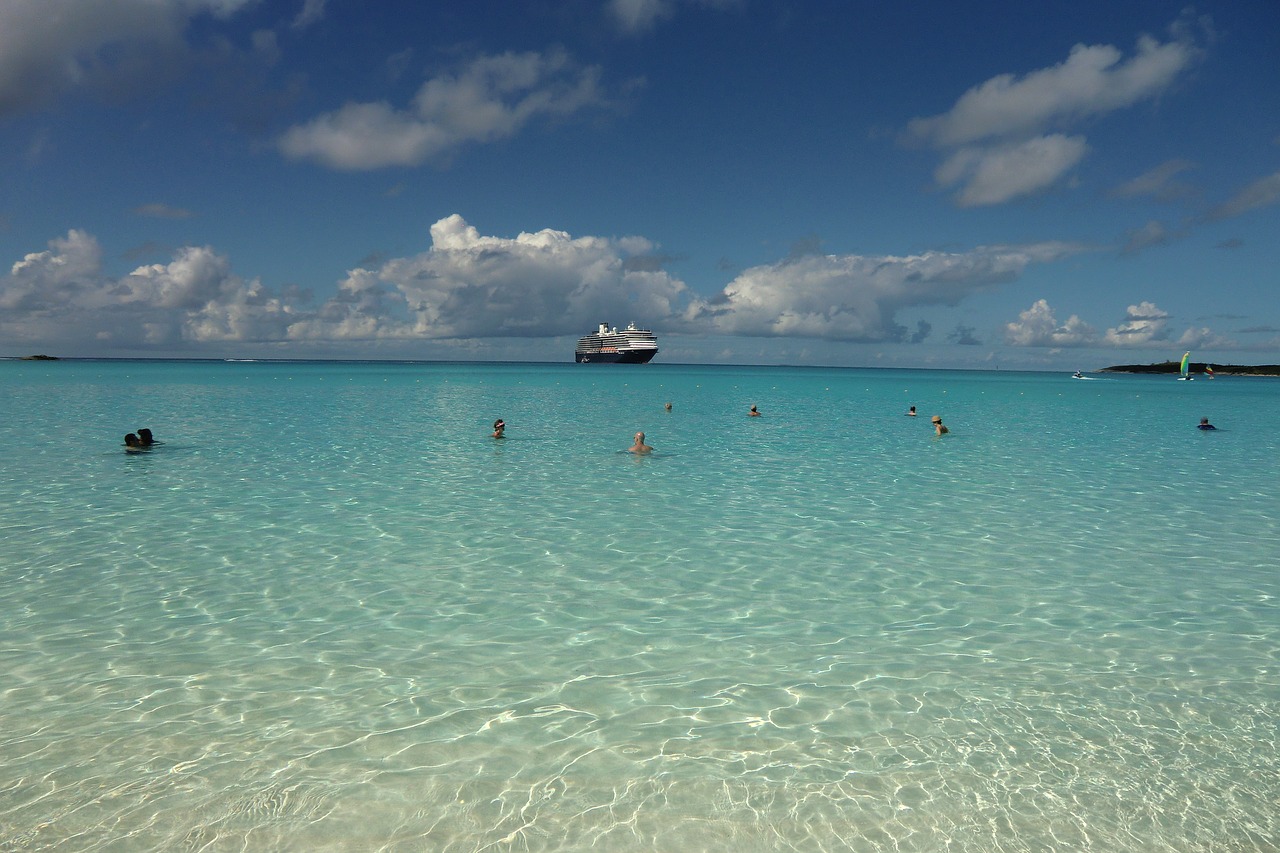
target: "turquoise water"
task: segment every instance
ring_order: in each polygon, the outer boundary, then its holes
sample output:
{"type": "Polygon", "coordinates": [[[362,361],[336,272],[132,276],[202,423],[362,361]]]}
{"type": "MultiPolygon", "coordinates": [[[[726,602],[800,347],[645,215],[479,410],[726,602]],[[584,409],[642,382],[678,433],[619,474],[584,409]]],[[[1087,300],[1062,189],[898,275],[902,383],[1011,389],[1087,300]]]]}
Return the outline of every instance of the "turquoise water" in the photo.
{"type": "Polygon", "coordinates": [[[726,367],[325,363],[1,362],[0,437],[10,449],[0,474],[0,850],[476,850],[1235,851],[1271,849],[1280,837],[1280,495],[1280,380],[1113,377],[1080,382],[1055,374],[726,367]],[[147,425],[164,444],[145,454],[124,454],[121,436],[147,425]],[[640,429],[657,451],[642,459],[623,452],[640,429]],[[938,440],[927,419],[937,412],[953,431],[938,440]],[[488,437],[495,417],[508,421],[506,440],[488,437]],[[1221,429],[1195,430],[1204,415],[1221,429]]]}

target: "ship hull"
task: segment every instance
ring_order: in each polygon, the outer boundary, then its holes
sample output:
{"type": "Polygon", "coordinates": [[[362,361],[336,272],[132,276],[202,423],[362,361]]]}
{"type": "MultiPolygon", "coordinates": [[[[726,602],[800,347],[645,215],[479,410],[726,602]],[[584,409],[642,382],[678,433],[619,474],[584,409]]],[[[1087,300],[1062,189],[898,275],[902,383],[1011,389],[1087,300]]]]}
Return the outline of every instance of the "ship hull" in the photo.
{"type": "Polygon", "coordinates": [[[656,354],[657,350],[649,349],[630,352],[619,352],[607,353],[575,352],[575,359],[576,363],[599,363],[641,364],[648,363],[656,354]]]}

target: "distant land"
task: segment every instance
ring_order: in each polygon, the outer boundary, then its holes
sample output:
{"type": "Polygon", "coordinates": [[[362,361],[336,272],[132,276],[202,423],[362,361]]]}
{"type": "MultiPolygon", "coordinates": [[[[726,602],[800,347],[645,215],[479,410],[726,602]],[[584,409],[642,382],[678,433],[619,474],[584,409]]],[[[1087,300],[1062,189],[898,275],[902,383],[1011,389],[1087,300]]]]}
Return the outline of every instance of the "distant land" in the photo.
{"type": "MultiPolygon", "coordinates": [[[[1188,366],[1189,372],[1203,374],[1207,366],[1212,368],[1216,376],[1280,376],[1280,365],[1230,365],[1214,363],[1190,362],[1188,366]]],[[[1180,369],[1180,361],[1169,361],[1158,363],[1139,365],[1118,365],[1104,368],[1097,372],[1109,372],[1143,374],[1178,374],[1180,369]]]]}

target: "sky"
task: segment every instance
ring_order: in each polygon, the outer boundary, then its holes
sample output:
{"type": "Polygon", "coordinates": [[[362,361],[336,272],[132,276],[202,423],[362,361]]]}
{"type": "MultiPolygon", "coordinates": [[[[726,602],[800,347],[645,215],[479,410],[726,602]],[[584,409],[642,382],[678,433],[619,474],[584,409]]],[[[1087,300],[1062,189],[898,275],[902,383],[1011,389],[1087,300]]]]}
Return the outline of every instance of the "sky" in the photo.
{"type": "Polygon", "coordinates": [[[869,0],[532,0],[0,0],[0,356],[315,358],[571,361],[574,342],[602,322],[651,328],[659,338],[658,362],[1066,370],[1179,359],[1246,365],[1280,363],[1280,10],[1275,0],[1204,3],[1096,0],[887,3],[869,0]]]}

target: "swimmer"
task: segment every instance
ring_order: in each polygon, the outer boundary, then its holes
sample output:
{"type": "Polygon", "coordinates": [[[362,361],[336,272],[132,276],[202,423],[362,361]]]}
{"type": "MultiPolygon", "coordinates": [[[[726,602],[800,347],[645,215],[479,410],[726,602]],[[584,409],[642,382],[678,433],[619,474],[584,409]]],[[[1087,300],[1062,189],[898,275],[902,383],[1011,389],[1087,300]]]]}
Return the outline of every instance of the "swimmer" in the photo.
{"type": "Polygon", "coordinates": [[[641,432],[637,432],[634,437],[634,444],[627,451],[635,454],[647,454],[653,451],[653,447],[645,444],[645,433],[641,432]]]}
{"type": "Polygon", "coordinates": [[[496,439],[500,439],[504,438],[505,422],[503,419],[497,419],[493,425],[493,432],[492,437],[496,439]]]}
{"type": "Polygon", "coordinates": [[[149,447],[156,443],[155,442],[151,430],[147,428],[141,428],[137,430],[137,437],[141,446],[145,447],[149,447]]]}
{"type": "Polygon", "coordinates": [[[672,404],[671,402],[667,402],[664,407],[667,412],[671,412],[672,410],[672,404]]]}
{"type": "Polygon", "coordinates": [[[1203,430],[1216,430],[1216,427],[1210,423],[1208,417],[1203,417],[1198,425],[1198,429],[1203,430]]]}
{"type": "Polygon", "coordinates": [[[949,433],[949,429],[943,424],[940,416],[934,415],[931,420],[935,428],[936,434],[939,436],[949,433]]]}
{"type": "Polygon", "coordinates": [[[916,417],[917,413],[915,405],[911,406],[905,416],[916,417]]]}
{"type": "Polygon", "coordinates": [[[127,452],[140,452],[145,449],[137,435],[133,433],[128,433],[124,438],[124,445],[127,452]]]}
{"type": "Polygon", "coordinates": [[[762,414],[757,411],[757,406],[753,404],[750,408],[748,415],[751,417],[760,417],[762,414]]]}

